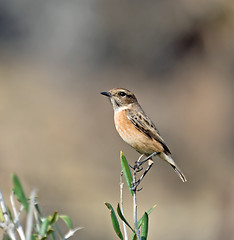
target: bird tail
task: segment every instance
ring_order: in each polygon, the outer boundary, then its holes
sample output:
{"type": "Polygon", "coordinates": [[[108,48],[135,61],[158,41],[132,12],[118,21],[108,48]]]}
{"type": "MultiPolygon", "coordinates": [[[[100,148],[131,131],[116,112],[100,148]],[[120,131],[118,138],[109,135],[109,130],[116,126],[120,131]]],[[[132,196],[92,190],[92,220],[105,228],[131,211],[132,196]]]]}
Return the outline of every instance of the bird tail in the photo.
{"type": "Polygon", "coordinates": [[[169,163],[173,168],[175,172],[176,172],[183,182],[186,182],[187,181],[186,178],[182,172],[178,167],[174,161],[170,156],[163,152],[162,151],[159,155],[159,157],[169,163]]]}

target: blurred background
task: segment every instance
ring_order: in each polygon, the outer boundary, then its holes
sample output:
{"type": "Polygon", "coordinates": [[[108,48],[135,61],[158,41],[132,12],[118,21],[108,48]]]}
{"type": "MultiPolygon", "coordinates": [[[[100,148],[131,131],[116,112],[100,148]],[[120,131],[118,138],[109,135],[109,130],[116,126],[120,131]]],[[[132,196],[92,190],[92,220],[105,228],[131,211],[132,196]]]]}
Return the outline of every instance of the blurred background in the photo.
{"type": "MultiPolygon", "coordinates": [[[[234,33],[234,2],[230,0],[202,1],[192,0],[160,1],[66,0],[35,1],[21,0],[0,1],[0,187],[7,201],[12,185],[10,176],[13,172],[19,176],[28,195],[33,187],[37,189],[43,213],[51,214],[56,210],[71,216],[75,226],[85,226],[73,239],[116,239],[104,201],[110,202],[115,206],[119,201],[120,149],[124,152],[128,160],[132,164],[140,155],[122,141],[114,128],[112,107],[107,99],[98,93],[117,87],[124,87],[134,92],[142,106],[155,123],[173,154],[173,157],[186,175],[188,182],[183,184],[170,166],[156,158],[154,166],[143,182],[143,191],[138,194],[139,215],[156,203],[156,210],[151,214],[150,221],[149,239],[188,239],[213,240],[234,239],[234,210],[233,115],[234,33]]],[[[131,199],[126,189],[124,197],[127,219],[132,219],[132,211],[131,199]]]]}

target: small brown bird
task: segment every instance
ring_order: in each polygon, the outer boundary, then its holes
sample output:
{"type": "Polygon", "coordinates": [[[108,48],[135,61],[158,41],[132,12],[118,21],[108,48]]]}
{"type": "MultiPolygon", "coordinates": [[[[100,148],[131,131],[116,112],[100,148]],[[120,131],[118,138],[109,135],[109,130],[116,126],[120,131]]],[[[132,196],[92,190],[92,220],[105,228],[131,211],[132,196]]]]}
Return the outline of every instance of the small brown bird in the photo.
{"type": "Polygon", "coordinates": [[[179,176],[183,182],[187,181],[183,173],[178,167],[172,158],[171,153],[165,142],[161,136],[160,136],[159,132],[151,120],[145,113],[139,104],[134,94],[128,90],[123,88],[115,88],[105,92],[101,92],[102,95],[109,97],[114,109],[114,118],[115,126],[118,132],[122,139],[140,153],[146,155],[144,156],[149,156],[157,151],[159,157],[167,162],[172,166],[175,171],[179,176]]]}

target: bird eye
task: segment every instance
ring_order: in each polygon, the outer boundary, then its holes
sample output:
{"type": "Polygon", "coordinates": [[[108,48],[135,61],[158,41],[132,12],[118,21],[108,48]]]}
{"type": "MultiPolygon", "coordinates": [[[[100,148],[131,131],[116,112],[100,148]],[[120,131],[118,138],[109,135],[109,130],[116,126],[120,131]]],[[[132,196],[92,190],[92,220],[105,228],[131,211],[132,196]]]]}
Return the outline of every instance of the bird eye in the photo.
{"type": "Polygon", "coordinates": [[[120,92],[120,96],[124,97],[125,95],[126,97],[126,93],[124,92],[120,92]]]}

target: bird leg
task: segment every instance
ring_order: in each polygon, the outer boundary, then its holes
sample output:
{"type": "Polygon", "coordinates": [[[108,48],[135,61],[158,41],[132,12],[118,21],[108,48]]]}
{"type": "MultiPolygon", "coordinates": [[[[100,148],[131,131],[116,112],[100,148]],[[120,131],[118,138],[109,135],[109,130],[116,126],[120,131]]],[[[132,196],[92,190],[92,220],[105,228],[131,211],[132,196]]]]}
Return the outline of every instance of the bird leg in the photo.
{"type": "Polygon", "coordinates": [[[135,172],[135,169],[138,173],[139,172],[143,170],[143,168],[138,168],[140,167],[136,164],[139,163],[141,159],[144,155],[143,153],[141,156],[140,154],[140,156],[136,162],[135,162],[134,166],[129,165],[135,172]]]}
{"type": "Polygon", "coordinates": [[[139,159],[135,163],[134,168],[133,166],[134,172],[134,181],[132,183],[132,190],[135,191],[139,191],[143,189],[141,188],[142,189],[137,189],[138,186],[141,182],[145,176],[149,171],[151,168],[153,164],[153,160],[149,161],[149,165],[148,166],[139,179],[136,182],[136,173],[142,170],[143,169],[142,167],[140,168],[141,165],[145,163],[145,162],[149,160],[154,156],[158,154],[159,153],[155,152],[149,156],[142,161],[139,160],[141,159],[143,155],[141,155],[139,159]]]}
{"type": "Polygon", "coordinates": [[[130,168],[137,172],[139,172],[143,170],[142,166],[141,169],[138,165],[137,167],[135,162],[134,166],[129,165],[130,168]]]}
{"type": "Polygon", "coordinates": [[[140,162],[141,158],[145,155],[143,154],[141,155],[140,156],[137,161],[138,162],[140,162]]]}
{"type": "Polygon", "coordinates": [[[138,169],[139,169],[140,166],[143,165],[143,164],[154,156],[155,156],[159,153],[158,152],[154,152],[154,153],[145,158],[144,160],[140,161],[140,160],[144,154],[139,157],[139,158],[135,163],[134,167],[133,166],[133,170],[134,168],[138,169]]]}
{"type": "Polygon", "coordinates": [[[145,154],[142,154],[135,163],[133,169],[137,171],[135,172],[139,172],[143,170],[142,166],[140,169],[140,167],[141,163],[140,165],[138,164],[142,161],[140,161],[141,159],[144,155],[145,154]]]}
{"type": "Polygon", "coordinates": [[[133,185],[132,190],[134,191],[138,191],[142,190],[142,188],[138,189],[137,188],[138,186],[149,171],[153,165],[154,162],[152,160],[144,172],[138,180],[132,183],[132,187],[133,185]]]}

